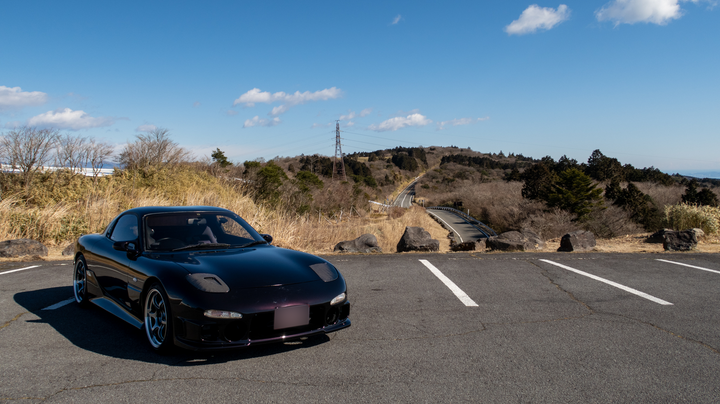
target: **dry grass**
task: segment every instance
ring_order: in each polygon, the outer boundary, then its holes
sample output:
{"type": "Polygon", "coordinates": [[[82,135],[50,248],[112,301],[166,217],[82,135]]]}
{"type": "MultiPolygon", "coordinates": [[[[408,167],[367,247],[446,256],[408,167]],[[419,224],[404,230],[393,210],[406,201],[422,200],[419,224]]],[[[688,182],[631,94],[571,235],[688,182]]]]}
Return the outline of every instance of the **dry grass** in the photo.
{"type": "Polygon", "coordinates": [[[335,245],[342,241],[351,240],[368,233],[375,235],[382,250],[387,253],[395,252],[397,244],[404,232],[406,227],[422,227],[430,233],[432,237],[439,240],[441,253],[449,251],[449,245],[448,232],[437,223],[421,207],[414,207],[398,218],[392,218],[385,214],[373,214],[362,217],[351,217],[339,222],[335,222],[327,218],[307,215],[301,218],[291,219],[288,226],[283,222],[286,231],[272,232],[278,246],[300,250],[316,254],[325,254],[332,253],[335,245]]]}
{"type": "MultiPolygon", "coordinates": [[[[320,212],[298,215],[282,209],[257,204],[234,181],[225,181],[191,168],[176,167],[170,172],[161,170],[142,174],[125,173],[101,179],[95,184],[92,180],[75,177],[67,180],[49,178],[59,185],[44,193],[40,185],[32,188],[31,194],[6,193],[0,204],[0,240],[27,238],[43,242],[51,250],[48,259],[69,259],[60,255],[62,249],[82,234],[99,232],[120,212],[136,206],[206,205],[223,207],[238,213],[260,232],[272,234],[278,246],[319,254],[330,254],[338,242],[353,239],[367,233],[375,235],[384,253],[394,253],[406,226],[422,227],[441,243],[441,252],[449,252],[448,232],[438,224],[420,207],[372,213],[369,207],[336,212],[330,217],[320,212]]],[[[473,185],[443,197],[469,201],[471,213],[501,227],[532,228],[548,241],[544,252],[557,251],[561,234],[576,229],[570,217],[562,211],[547,212],[541,204],[523,199],[520,193],[522,183],[498,181],[473,185]]],[[[606,225],[609,239],[598,239],[597,252],[662,252],[662,245],[642,243],[646,234],[639,233],[636,226],[619,226],[630,221],[622,210],[610,207],[599,215],[596,223],[606,225]]],[[[329,198],[346,198],[353,190],[353,185],[336,183],[327,185],[322,193],[329,198]]],[[[644,189],[659,201],[677,201],[681,189],[644,189]]],[[[715,236],[701,240],[697,252],[720,252],[720,240],[715,236]]],[[[441,195],[431,190],[425,198],[432,199],[441,195]]],[[[418,186],[419,193],[425,191],[418,186]]]]}

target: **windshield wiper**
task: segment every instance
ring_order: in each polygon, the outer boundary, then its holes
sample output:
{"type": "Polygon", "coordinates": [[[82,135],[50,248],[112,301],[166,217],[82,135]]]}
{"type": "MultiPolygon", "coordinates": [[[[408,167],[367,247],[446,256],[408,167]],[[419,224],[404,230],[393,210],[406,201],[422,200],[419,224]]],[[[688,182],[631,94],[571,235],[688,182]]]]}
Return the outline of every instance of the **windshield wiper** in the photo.
{"type": "Polygon", "coordinates": [[[193,249],[209,249],[224,248],[228,248],[232,246],[230,244],[222,243],[203,243],[199,244],[190,245],[170,250],[173,251],[179,251],[193,249]]]}
{"type": "Polygon", "coordinates": [[[266,244],[268,243],[264,240],[257,240],[241,246],[238,248],[245,248],[260,244],[266,244]]]}

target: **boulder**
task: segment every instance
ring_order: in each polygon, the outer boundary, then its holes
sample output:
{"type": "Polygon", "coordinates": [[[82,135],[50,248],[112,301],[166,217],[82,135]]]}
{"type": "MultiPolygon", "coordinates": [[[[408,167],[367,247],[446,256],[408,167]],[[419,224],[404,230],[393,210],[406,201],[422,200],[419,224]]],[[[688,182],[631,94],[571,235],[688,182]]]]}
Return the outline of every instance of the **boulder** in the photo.
{"type": "Polygon", "coordinates": [[[353,240],[339,242],[335,246],[333,251],[339,252],[362,253],[382,252],[381,248],[378,245],[376,237],[371,234],[364,234],[353,240]]]}
{"type": "Polygon", "coordinates": [[[62,256],[70,256],[74,255],[75,249],[75,243],[70,243],[62,252],[62,256]]]}
{"type": "Polygon", "coordinates": [[[662,229],[647,237],[644,242],[647,243],[663,243],[664,241],[664,236],[666,232],[671,231],[673,230],[671,229],[662,229]]]}
{"type": "Polygon", "coordinates": [[[663,248],[667,251],[688,251],[696,248],[698,240],[695,232],[691,230],[685,230],[681,231],[665,231],[664,237],[663,248]]]}
{"type": "Polygon", "coordinates": [[[699,240],[705,236],[705,234],[703,230],[699,228],[694,228],[690,230],[695,233],[697,239],[699,240]]]}
{"type": "Polygon", "coordinates": [[[48,255],[48,248],[38,241],[27,239],[17,239],[15,240],[7,240],[0,243],[0,257],[9,258],[15,258],[25,256],[36,256],[40,257],[48,255]]]}
{"type": "Polygon", "coordinates": [[[397,252],[424,251],[439,251],[439,241],[431,238],[430,234],[421,227],[406,227],[405,231],[397,246],[397,252]]]}
{"type": "Polygon", "coordinates": [[[561,239],[561,244],[557,251],[560,252],[585,251],[593,250],[596,245],[596,241],[593,233],[588,231],[580,230],[565,234],[561,239]]]}
{"type": "Polygon", "coordinates": [[[539,236],[530,230],[523,230],[523,232],[513,231],[502,233],[498,236],[487,239],[487,246],[493,250],[508,251],[530,251],[542,249],[545,244],[539,236]]]}
{"type": "Polygon", "coordinates": [[[450,248],[453,251],[484,251],[486,248],[486,243],[487,239],[482,238],[484,239],[480,239],[472,241],[468,241],[460,243],[453,243],[450,248]]]}

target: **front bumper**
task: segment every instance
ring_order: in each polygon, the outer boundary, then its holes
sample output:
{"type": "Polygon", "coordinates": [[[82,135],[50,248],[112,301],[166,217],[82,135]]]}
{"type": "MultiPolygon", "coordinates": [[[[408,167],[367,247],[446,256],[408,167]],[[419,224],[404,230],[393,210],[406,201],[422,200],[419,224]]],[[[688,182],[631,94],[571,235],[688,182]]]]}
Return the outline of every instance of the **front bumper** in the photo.
{"type": "Polygon", "coordinates": [[[331,306],[327,303],[310,307],[310,320],[308,325],[278,330],[273,329],[273,311],[256,313],[247,315],[241,320],[211,320],[200,322],[180,317],[176,319],[174,340],[176,345],[182,348],[197,351],[207,351],[242,348],[252,345],[295,340],[306,337],[334,332],[348,327],[352,324],[349,318],[350,305],[347,301],[339,306],[331,306]]]}

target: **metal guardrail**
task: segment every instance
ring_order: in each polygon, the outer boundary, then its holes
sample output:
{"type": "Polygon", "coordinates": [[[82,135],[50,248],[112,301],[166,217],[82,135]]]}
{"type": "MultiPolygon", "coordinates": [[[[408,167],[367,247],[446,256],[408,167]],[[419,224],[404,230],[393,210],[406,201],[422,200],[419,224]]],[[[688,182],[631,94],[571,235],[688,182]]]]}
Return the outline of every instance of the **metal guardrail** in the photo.
{"type": "Polygon", "coordinates": [[[451,212],[467,221],[470,224],[477,229],[487,237],[497,236],[497,233],[493,229],[469,215],[457,209],[448,207],[434,206],[436,207],[427,207],[426,209],[444,210],[451,212]]]}

